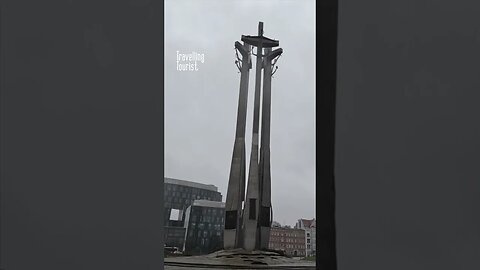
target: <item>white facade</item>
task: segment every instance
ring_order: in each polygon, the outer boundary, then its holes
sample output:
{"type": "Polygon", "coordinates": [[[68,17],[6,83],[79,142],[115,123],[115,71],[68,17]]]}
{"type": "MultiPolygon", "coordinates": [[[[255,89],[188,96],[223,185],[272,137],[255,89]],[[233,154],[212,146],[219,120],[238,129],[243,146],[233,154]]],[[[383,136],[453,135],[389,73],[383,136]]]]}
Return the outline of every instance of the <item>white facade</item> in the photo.
{"type": "Polygon", "coordinates": [[[306,256],[315,256],[316,252],[316,221],[315,219],[309,220],[303,219],[299,219],[295,226],[295,228],[297,228],[305,230],[305,244],[306,256]]]}

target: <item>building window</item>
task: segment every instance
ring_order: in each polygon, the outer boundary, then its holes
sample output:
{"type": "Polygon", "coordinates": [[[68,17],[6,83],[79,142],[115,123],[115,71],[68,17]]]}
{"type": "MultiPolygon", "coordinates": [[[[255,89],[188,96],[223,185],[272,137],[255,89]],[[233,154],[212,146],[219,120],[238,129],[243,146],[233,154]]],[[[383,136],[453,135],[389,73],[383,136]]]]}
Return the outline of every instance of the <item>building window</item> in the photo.
{"type": "Polygon", "coordinates": [[[179,219],[180,214],[180,210],[178,209],[171,209],[170,218],[170,220],[173,220],[178,221],[179,219]]]}

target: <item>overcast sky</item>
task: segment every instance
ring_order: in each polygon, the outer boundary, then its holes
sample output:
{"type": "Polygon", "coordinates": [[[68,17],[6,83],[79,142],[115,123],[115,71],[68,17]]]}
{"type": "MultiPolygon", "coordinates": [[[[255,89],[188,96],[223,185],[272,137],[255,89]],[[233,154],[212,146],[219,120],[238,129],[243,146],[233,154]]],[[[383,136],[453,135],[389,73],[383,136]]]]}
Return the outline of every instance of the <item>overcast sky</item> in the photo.
{"type": "MultiPolygon", "coordinates": [[[[315,2],[311,0],[289,1],[219,1],[167,0],[165,6],[165,176],[216,185],[225,199],[235,133],[240,74],[234,63],[235,58],[234,41],[240,41],[241,35],[256,35],[259,21],[264,21],[264,34],[268,37],[279,40],[284,52],[277,64],[279,68],[272,81],[271,152],[272,202],[275,220],[283,224],[294,225],[298,218],[315,218],[315,9],[315,2]],[[176,51],[183,53],[199,53],[205,55],[205,62],[198,65],[199,71],[176,71],[176,51]]],[[[249,74],[250,76],[246,139],[247,159],[247,172],[251,145],[255,64],[249,74]]]]}

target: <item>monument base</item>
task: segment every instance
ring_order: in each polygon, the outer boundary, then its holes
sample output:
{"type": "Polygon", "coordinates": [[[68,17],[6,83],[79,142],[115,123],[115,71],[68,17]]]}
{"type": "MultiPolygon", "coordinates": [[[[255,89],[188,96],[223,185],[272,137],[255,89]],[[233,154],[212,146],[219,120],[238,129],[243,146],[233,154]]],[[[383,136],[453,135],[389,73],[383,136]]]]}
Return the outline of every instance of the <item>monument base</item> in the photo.
{"type": "Polygon", "coordinates": [[[197,256],[188,256],[165,258],[165,270],[198,269],[293,269],[315,269],[315,262],[305,261],[298,258],[290,258],[273,251],[246,251],[242,249],[233,249],[229,250],[221,250],[207,255],[197,256]]]}

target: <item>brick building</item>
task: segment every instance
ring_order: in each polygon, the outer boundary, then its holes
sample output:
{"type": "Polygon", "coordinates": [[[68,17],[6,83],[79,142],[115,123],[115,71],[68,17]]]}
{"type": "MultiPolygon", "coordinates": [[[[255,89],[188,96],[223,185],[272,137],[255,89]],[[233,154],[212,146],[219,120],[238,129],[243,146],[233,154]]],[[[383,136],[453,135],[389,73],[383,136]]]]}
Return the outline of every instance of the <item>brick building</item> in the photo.
{"type": "Polygon", "coordinates": [[[285,252],[286,255],[297,257],[302,257],[306,256],[305,234],[305,230],[301,229],[292,228],[284,227],[275,227],[277,226],[271,228],[270,234],[269,249],[281,251],[285,252]]]}

